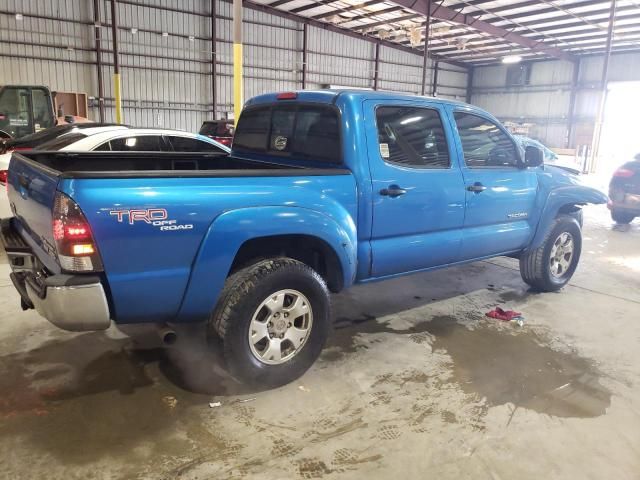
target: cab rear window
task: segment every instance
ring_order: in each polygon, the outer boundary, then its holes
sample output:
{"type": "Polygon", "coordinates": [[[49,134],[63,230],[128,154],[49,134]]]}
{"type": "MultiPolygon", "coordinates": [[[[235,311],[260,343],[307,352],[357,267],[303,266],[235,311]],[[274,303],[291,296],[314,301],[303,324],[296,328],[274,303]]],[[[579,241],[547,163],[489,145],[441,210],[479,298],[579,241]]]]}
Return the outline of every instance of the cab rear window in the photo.
{"type": "Polygon", "coordinates": [[[289,105],[262,106],[250,108],[244,111],[239,120],[233,143],[233,150],[240,152],[259,152],[277,156],[289,157],[333,163],[342,163],[339,121],[337,110],[329,106],[300,104],[287,104],[289,105]]]}

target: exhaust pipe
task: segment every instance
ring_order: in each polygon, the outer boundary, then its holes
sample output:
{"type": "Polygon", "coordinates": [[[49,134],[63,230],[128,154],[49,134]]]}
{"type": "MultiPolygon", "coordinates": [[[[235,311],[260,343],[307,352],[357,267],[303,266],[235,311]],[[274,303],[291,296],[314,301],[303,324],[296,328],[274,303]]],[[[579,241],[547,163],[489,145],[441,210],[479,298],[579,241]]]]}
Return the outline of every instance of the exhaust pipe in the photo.
{"type": "Polygon", "coordinates": [[[177,341],[177,334],[174,330],[167,326],[164,326],[160,328],[159,327],[158,332],[159,336],[164,345],[169,346],[174,345],[177,341]]]}

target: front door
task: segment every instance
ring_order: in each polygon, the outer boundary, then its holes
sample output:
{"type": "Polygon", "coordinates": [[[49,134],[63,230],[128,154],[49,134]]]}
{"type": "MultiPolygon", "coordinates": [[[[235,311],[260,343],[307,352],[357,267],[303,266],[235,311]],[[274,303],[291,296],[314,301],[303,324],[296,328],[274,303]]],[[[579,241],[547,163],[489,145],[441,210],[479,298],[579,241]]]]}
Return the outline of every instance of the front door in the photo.
{"type": "Polygon", "coordinates": [[[390,101],[386,103],[364,101],[364,118],[376,119],[365,123],[373,196],[373,218],[371,240],[372,256],[371,277],[380,277],[452,263],[458,259],[464,220],[465,188],[458,164],[452,133],[441,106],[425,100],[421,101],[390,101]]]}
{"type": "Polygon", "coordinates": [[[474,113],[455,111],[453,115],[458,132],[460,157],[466,190],[466,209],[461,256],[461,260],[467,260],[519,250],[527,245],[533,233],[534,208],[537,195],[537,175],[535,171],[523,168],[519,151],[513,139],[494,121],[474,113]]]}

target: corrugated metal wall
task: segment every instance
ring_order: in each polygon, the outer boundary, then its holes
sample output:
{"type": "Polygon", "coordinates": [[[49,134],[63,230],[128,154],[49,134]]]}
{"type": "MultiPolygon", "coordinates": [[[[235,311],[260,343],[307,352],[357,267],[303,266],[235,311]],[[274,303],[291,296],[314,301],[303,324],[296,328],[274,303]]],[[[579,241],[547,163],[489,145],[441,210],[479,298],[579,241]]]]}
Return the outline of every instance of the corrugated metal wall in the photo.
{"type": "MultiPolygon", "coordinates": [[[[211,0],[118,0],[118,30],[125,123],[143,126],[159,126],[197,131],[203,119],[212,118],[212,79],[211,0]]],[[[0,84],[43,84],[54,90],[85,92],[91,97],[98,98],[96,55],[96,31],[101,35],[107,121],[114,121],[112,81],[113,65],[111,34],[111,1],[98,0],[101,28],[94,25],[93,0],[1,0],[0,5],[0,84]]],[[[266,92],[301,88],[302,70],[303,26],[300,22],[246,8],[244,12],[244,98],[266,92]]],[[[375,45],[371,42],[308,26],[307,88],[319,88],[324,85],[336,85],[372,88],[375,75],[375,45]]],[[[231,1],[216,0],[216,36],[215,55],[217,68],[216,117],[232,112],[232,40],[231,1]]],[[[422,56],[382,46],[380,50],[379,89],[419,93],[422,77],[422,56]]],[[[437,94],[442,97],[464,99],[466,94],[466,69],[439,62],[437,94]]],[[[428,92],[432,90],[434,62],[429,61],[427,74],[428,92]]],[[[94,119],[98,119],[98,109],[94,106],[90,111],[94,119]]]]}
{"type": "MultiPolygon", "coordinates": [[[[475,68],[470,102],[490,111],[503,121],[511,121],[521,123],[535,123],[531,135],[549,146],[562,148],[570,145],[568,140],[571,95],[574,63],[564,61],[532,62],[529,85],[518,87],[506,87],[507,66],[501,65],[475,68]]],[[[592,128],[596,118],[600,100],[600,84],[603,60],[603,56],[590,56],[580,58],[580,72],[576,93],[574,116],[574,132],[587,131],[592,128]]],[[[621,53],[612,55],[609,70],[609,82],[640,80],[640,53],[621,53]]]]}

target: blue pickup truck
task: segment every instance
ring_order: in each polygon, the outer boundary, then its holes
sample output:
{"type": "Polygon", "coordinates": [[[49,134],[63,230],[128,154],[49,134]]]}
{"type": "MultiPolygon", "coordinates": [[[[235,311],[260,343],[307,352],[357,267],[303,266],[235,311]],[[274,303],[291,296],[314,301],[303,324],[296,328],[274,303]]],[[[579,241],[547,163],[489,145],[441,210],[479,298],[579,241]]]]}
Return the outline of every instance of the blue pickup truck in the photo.
{"type": "Polygon", "coordinates": [[[248,101],[239,120],[231,154],[203,153],[30,152],[14,154],[9,167],[8,192],[13,217],[2,221],[2,238],[13,272],[11,276],[25,309],[33,308],[57,326],[74,331],[106,329],[109,325],[148,322],[164,326],[190,322],[206,322],[208,335],[221,343],[229,369],[239,380],[273,386],[290,382],[306,371],[318,357],[331,327],[330,294],[361,283],[503,255],[519,258],[523,280],[537,290],[556,291],[568,282],[576,268],[581,250],[581,205],[607,202],[607,195],[581,184],[577,176],[558,168],[543,165],[541,151],[533,146],[522,149],[492,115],[470,105],[438,99],[367,91],[293,91],[259,96],[248,101]]]}

